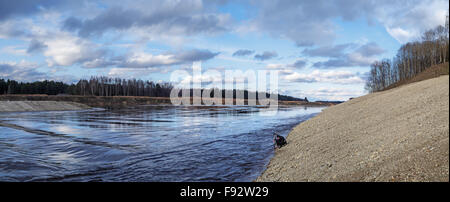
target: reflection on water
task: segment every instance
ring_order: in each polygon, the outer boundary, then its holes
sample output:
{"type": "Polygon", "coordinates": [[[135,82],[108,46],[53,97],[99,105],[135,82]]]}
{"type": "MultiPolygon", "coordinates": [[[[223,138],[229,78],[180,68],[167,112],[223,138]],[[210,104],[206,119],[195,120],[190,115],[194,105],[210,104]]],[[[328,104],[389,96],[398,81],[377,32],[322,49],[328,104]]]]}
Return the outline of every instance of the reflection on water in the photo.
{"type": "Polygon", "coordinates": [[[4,124],[0,128],[0,181],[251,181],[261,173],[273,154],[272,143],[272,132],[277,132],[285,136],[292,127],[320,112],[322,108],[308,108],[300,107],[280,108],[275,116],[261,116],[261,108],[247,106],[239,107],[203,108],[163,106],[141,106],[136,108],[117,110],[94,110],[63,112],[0,113],[0,122],[4,124]]]}

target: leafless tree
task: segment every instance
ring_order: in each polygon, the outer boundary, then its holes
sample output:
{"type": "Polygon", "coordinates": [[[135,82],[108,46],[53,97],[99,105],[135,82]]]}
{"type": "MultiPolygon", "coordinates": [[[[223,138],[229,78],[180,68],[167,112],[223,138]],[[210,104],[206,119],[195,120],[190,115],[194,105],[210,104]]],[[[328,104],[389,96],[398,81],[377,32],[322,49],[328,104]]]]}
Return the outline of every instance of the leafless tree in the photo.
{"type": "Polygon", "coordinates": [[[393,84],[412,78],[426,69],[434,65],[444,63],[449,61],[449,18],[447,13],[445,26],[440,25],[423,33],[421,40],[407,43],[401,46],[398,51],[396,56],[392,60],[384,59],[381,61],[376,61],[372,64],[366,84],[365,88],[370,92],[380,91],[393,84]]]}

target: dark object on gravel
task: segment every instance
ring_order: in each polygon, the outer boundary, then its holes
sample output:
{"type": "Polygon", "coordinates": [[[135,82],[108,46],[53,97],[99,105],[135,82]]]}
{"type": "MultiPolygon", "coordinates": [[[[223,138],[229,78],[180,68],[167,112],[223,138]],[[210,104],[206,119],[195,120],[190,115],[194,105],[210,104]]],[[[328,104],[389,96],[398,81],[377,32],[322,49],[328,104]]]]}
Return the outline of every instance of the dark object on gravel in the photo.
{"type": "Polygon", "coordinates": [[[287,144],[286,140],[283,136],[279,135],[276,133],[274,133],[274,137],[273,140],[274,144],[274,148],[280,148],[285,145],[287,144]]]}

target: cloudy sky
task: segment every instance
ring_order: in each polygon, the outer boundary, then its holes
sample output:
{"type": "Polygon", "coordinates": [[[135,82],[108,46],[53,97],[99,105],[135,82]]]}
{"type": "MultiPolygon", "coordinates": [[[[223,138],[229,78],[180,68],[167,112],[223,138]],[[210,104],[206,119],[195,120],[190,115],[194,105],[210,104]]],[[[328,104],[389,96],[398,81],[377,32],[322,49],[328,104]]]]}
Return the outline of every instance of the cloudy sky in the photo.
{"type": "Polygon", "coordinates": [[[364,94],[364,76],[368,72],[370,63],[377,59],[393,57],[402,43],[418,39],[421,32],[444,23],[449,0],[366,0],[341,0],[337,1],[321,0],[266,0],[235,1],[231,0],[120,0],[89,1],[77,0],[0,0],[0,77],[26,81],[49,79],[72,83],[81,78],[88,78],[92,75],[102,75],[115,77],[147,79],[157,81],[169,81],[171,71],[191,68],[193,61],[202,61],[202,70],[279,70],[279,86],[281,93],[297,97],[307,97],[311,100],[343,100],[364,94]]]}

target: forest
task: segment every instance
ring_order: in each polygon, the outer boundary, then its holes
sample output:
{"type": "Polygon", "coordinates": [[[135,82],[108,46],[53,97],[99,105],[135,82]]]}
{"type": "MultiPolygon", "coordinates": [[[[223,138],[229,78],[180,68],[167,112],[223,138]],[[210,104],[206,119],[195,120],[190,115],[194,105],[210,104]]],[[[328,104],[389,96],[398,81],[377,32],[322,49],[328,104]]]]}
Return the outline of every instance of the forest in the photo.
{"type": "Polygon", "coordinates": [[[371,64],[371,68],[367,79],[365,88],[370,92],[375,92],[384,90],[397,83],[410,79],[432,66],[444,63],[449,61],[449,17],[447,14],[444,26],[440,25],[423,33],[421,39],[411,42],[405,44],[400,47],[395,57],[391,59],[383,59],[380,61],[376,61],[371,64]]]}
{"type": "Polygon", "coordinates": [[[161,97],[169,97],[171,91],[173,87],[172,84],[166,82],[158,83],[151,81],[146,81],[138,79],[130,79],[112,78],[104,76],[97,77],[93,76],[89,80],[81,79],[77,84],[69,86],[67,90],[67,94],[88,96],[138,96],[161,97]]]}
{"type": "Polygon", "coordinates": [[[38,81],[30,83],[19,82],[14,80],[9,80],[0,79],[0,94],[42,94],[53,95],[62,94],[66,93],[69,87],[70,86],[62,82],[48,81],[49,80],[42,81],[38,81]]]}
{"type": "MultiPolygon", "coordinates": [[[[13,80],[8,80],[0,79],[0,94],[26,94],[69,95],[94,96],[136,96],[159,97],[170,97],[171,90],[173,89],[173,84],[166,82],[156,83],[152,81],[146,81],[138,79],[130,79],[112,78],[104,76],[92,76],[89,80],[83,79],[79,80],[76,84],[66,84],[62,82],[48,81],[38,81],[30,83],[26,82],[20,82],[13,80]]],[[[254,97],[258,98],[258,92],[253,92],[245,90],[234,90],[220,90],[222,97],[225,97],[226,94],[233,95],[233,98],[241,94],[246,99],[254,97]]],[[[285,95],[278,95],[278,100],[285,101],[308,101],[307,98],[303,99],[285,95]]],[[[214,90],[218,90],[220,89],[208,89],[210,92],[210,97],[214,97],[214,90]]],[[[193,89],[188,89],[191,97],[194,96],[193,89]]],[[[270,97],[270,93],[266,93],[266,97],[270,97]]],[[[202,93],[207,89],[201,89],[200,92],[202,93]]],[[[181,91],[178,95],[181,96],[181,91]]]]}
{"type": "Polygon", "coordinates": [[[111,78],[103,76],[97,77],[93,76],[88,80],[82,79],[75,84],[66,84],[62,82],[48,81],[48,80],[32,82],[20,82],[13,80],[8,80],[0,79],[0,94],[43,94],[52,95],[65,94],[72,95],[95,96],[139,96],[162,97],[169,97],[172,86],[170,83],[157,83],[150,81],[146,81],[134,79],[129,79],[111,78]]]}

